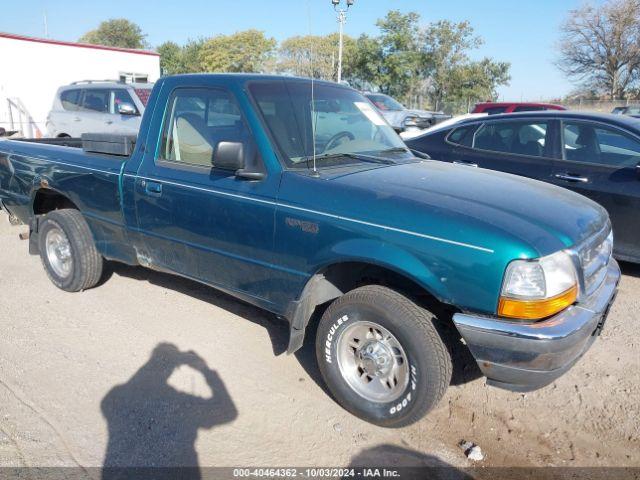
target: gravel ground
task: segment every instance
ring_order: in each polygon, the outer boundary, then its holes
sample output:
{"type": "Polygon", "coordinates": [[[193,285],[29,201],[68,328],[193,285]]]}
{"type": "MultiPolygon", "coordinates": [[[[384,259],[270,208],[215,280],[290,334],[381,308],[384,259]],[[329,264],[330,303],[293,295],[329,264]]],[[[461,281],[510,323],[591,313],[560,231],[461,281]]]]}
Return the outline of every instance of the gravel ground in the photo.
{"type": "Polygon", "coordinates": [[[473,466],[457,445],[462,439],[479,444],[486,458],[474,466],[640,466],[640,390],[639,309],[640,268],[625,264],[620,292],[602,336],[576,367],[552,385],[535,393],[515,394],[486,386],[464,354],[457,360],[456,380],[436,410],[417,424],[400,430],[387,430],[365,423],[342,410],[321,387],[310,347],[295,356],[284,355],[288,333],[285,325],[268,314],[194,282],[138,268],[115,265],[99,287],[75,295],[56,290],[44,274],[39,258],[27,255],[27,244],[17,238],[24,227],[10,227],[4,214],[0,218],[0,466],[198,465],[203,466],[336,466],[377,464],[400,465],[473,466]]]}

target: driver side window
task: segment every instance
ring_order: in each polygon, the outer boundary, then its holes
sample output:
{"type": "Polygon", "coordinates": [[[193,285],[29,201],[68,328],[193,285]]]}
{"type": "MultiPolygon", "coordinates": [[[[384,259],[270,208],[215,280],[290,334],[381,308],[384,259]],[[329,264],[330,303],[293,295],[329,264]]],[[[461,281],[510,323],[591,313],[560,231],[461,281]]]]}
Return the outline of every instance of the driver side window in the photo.
{"type": "Polygon", "coordinates": [[[165,114],[163,133],[160,155],[160,160],[194,166],[211,168],[215,166],[215,156],[217,147],[220,142],[243,142],[247,140],[249,135],[238,106],[227,91],[214,89],[195,89],[188,88],[175,90],[169,99],[168,108],[165,114]]]}

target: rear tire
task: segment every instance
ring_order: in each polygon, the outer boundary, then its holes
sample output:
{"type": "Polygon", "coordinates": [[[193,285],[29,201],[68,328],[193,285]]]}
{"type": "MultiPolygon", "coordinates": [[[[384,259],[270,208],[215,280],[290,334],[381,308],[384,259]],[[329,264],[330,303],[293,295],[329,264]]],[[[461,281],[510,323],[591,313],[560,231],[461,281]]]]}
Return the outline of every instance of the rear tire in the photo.
{"type": "Polygon", "coordinates": [[[104,260],[97,250],[92,234],[87,223],[79,211],[72,209],[63,209],[50,212],[39,222],[39,234],[38,243],[41,259],[46,272],[51,280],[58,288],[70,292],[76,292],[88,289],[96,285],[101,278],[104,260]]]}
{"type": "Polygon", "coordinates": [[[320,320],[316,341],[316,352],[319,368],[330,391],[338,402],[346,409],[358,417],[380,426],[392,428],[402,427],[418,421],[440,401],[451,381],[452,364],[450,355],[433,324],[434,316],[398,292],[382,286],[365,286],[349,292],[332,303],[320,320]]]}

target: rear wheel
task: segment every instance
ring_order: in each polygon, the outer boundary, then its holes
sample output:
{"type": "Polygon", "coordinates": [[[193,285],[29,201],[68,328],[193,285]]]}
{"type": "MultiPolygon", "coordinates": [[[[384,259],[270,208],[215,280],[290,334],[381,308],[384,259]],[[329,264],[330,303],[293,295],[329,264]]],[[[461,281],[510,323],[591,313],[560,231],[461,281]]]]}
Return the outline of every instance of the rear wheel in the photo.
{"type": "Polygon", "coordinates": [[[345,408],[360,418],[384,427],[401,427],[416,422],[439,402],[450,382],[452,366],[449,353],[433,325],[434,316],[401,294],[385,287],[377,286],[367,286],[353,290],[337,300],[327,309],[320,322],[316,339],[316,352],[320,370],[329,389],[337,401],[345,408]]]}
{"type": "Polygon", "coordinates": [[[46,215],[39,225],[39,236],[38,241],[40,254],[43,265],[50,279],[57,287],[70,292],[75,292],[88,289],[96,285],[101,277],[103,266],[103,258],[97,250],[90,230],[80,211],[71,209],[55,210],[46,215]]]}

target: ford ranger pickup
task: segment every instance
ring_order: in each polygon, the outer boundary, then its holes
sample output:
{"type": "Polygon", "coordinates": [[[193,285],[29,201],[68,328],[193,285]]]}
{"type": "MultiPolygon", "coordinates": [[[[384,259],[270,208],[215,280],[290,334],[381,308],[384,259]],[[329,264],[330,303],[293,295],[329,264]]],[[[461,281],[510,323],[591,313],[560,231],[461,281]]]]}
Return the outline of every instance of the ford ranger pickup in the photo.
{"type": "Polygon", "coordinates": [[[98,285],[105,261],[116,261],[180,275],[219,289],[286,319],[290,326],[289,353],[297,351],[305,341],[314,342],[319,368],[331,393],[342,406],[359,417],[384,427],[399,427],[417,421],[438,403],[452,380],[452,351],[468,349],[490,384],[515,391],[535,390],[554,381],[574,364],[598,337],[616,293],[621,271],[611,255],[613,239],[606,210],[582,196],[554,186],[508,174],[416,158],[363,94],[343,85],[288,77],[222,74],[173,76],[161,79],[153,89],[137,138],[86,134],[82,139],[0,140],[0,204],[15,219],[29,225],[29,253],[38,254],[51,281],[64,291],[79,292],[98,285]],[[444,332],[448,330],[457,334],[453,343],[444,332]]]}

